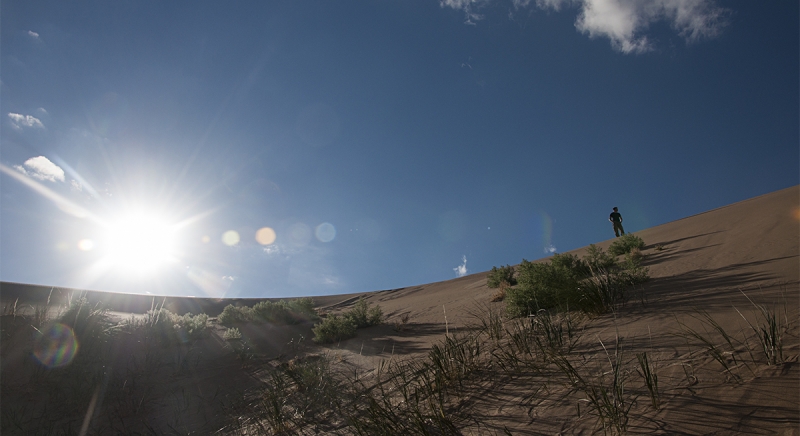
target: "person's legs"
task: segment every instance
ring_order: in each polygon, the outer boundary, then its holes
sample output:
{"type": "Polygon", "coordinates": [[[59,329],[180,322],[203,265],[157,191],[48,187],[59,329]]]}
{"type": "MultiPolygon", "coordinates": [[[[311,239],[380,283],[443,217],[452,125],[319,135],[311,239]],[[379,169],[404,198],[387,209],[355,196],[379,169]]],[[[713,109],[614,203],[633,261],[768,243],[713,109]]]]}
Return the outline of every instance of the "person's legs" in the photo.
{"type": "Polygon", "coordinates": [[[616,237],[620,237],[620,231],[623,236],[625,233],[623,227],[621,223],[615,223],[617,222],[613,223],[613,226],[616,237]]]}

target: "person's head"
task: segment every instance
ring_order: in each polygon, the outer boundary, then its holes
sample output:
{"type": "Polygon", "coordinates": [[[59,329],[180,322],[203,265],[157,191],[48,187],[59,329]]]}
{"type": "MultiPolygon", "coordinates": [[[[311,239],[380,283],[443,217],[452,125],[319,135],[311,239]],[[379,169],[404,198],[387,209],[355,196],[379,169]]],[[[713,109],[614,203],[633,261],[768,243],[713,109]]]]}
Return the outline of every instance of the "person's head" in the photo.
{"type": "Polygon", "coordinates": [[[618,211],[618,208],[617,207],[613,207],[613,211],[616,212],[618,211]]]}

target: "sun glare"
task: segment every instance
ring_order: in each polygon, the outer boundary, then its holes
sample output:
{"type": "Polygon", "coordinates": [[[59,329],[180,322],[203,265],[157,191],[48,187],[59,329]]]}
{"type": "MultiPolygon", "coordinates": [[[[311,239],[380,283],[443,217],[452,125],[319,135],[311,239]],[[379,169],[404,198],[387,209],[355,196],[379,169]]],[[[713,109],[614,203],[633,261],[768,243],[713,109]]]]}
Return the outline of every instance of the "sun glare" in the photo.
{"type": "Polygon", "coordinates": [[[104,245],[107,247],[107,259],[115,269],[139,273],[148,273],[170,262],[175,260],[175,226],[166,220],[155,215],[143,214],[134,214],[118,220],[109,226],[104,245]]]}

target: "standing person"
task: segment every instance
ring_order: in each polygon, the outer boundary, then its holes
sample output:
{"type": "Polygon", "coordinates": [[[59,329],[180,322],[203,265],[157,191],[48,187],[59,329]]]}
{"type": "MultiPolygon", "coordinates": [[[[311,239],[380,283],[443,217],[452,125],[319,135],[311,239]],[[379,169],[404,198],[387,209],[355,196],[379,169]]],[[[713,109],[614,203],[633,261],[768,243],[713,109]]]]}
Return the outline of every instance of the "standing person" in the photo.
{"type": "Polygon", "coordinates": [[[618,211],[618,207],[613,207],[613,211],[609,217],[609,221],[612,222],[614,231],[617,238],[620,234],[625,235],[625,233],[622,224],[623,219],[621,215],[618,211]]]}

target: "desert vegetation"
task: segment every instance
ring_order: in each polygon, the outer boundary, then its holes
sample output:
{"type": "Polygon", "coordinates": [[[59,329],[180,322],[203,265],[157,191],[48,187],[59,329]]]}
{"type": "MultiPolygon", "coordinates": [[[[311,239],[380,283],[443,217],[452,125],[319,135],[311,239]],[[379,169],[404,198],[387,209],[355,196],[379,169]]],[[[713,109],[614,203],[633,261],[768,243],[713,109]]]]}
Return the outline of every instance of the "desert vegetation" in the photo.
{"type": "Polygon", "coordinates": [[[71,434],[134,433],[147,430],[148,424],[139,419],[150,410],[155,400],[152,381],[162,371],[176,376],[186,371],[197,357],[192,351],[192,345],[205,338],[208,332],[208,315],[177,315],[155,304],[147,313],[114,322],[103,304],[93,304],[76,294],[64,307],[51,306],[50,301],[33,307],[33,316],[17,313],[17,305],[5,308],[2,318],[2,350],[4,376],[2,380],[2,433],[7,434],[71,434]]]}
{"type": "Polygon", "coordinates": [[[383,323],[383,313],[381,307],[377,305],[371,306],[364,298],[359,298],[353,308],[341,315],[334,314],[325,318],[313,328],[314,336],[314,341],[321,344],[333,343],[356,336],[356,329],[364,328],[383,323]]]}
{"type": "Polygon", "coordinates": [[[240,323],[256,322],[278,324],[297,324],[306,321],[314,321],[319,318],[314,309],[313,299],[309,298],[300,298],[291,300],[267,301],[258,302],[253,307],[228,305],[218,317],[218,321],[223,325],[230,326],[240,323]]]}
{"type": "Polygon", "coordinates": [[[577,310],[589,314],[600,314],[612,311],[617,307],[626,303],[631,289],[646,282],[649,278],[648,269],[641,264],[643,256],[637,248],[631,248],[620,262],[613,253],[607,253],[592,244],[583,259],[571,254],[555,254],[546,262],[530,262],[524,259],[519,266],[516,280],[517,285],[506,289],[507,310],[511,316],[516,317],[533,315],[542,309],[564,311],[577,310]]]}
{"type": "MultiPolygon", "coordinates": [[[[708,315],[689,316],[691,320],[700,321],[700,333],[687,327],[671,334],[685,341],[684,351],[679,358],[667,357],[652,349],[635,349],[628,343],[634,339],[615,334],[606,339],[585,335],[593,320],[580,312],[553,312],[542,309],[528,317],[511,317],[490,305],[475,307],[469,329],[445,335],[423,358],[392,358],[379,361],[376,368],[359,370],[335,351],[318,352],[275,365],[263,377],[264,387],[252,396],[243,399],[230,413],[236,420],[228,429],[235,434],[293,434],[316,433],[371,435],[376,434],[443,435],[478,434],[513,434],[500,420],[482,419],[482,407],[486,406],[485,389],[490,386],[493,392],[526,387],[516,406],[526,411],[530,420],[542,419],[546,410],[559,414],[571,411],[563,419],[591,423],[595,431],[605,434],[626,434],[633,420],[640,426],[650,421],[682,391],[696,386],[703,362],[709,357],[727,355],[724,365],[716,368],[703,367],[703,378],[714,378],[724,383],[742,383],[745,370],[755,374],[759,368],[775,364],[773,347],[759,354],[762,342],[753,342],[765,330],[771,330],[772,310],[764,316],[760,306],[754,305],[756,316],[747,316],[748,323],[754,323],[754,331],[727,332],[708,315]]],[[[797,322],[778,315],[779,330],[796,338],[797,322]]]]}
{"type": "MultiPolygon", "coordinates": [[[[683,396],[705,389],[740,388],[773,372],[785,371],[799,359],[797,310],[784,299],[773,304],[757,303],[744,291],[733,309],[739,327],[702,308],[685,308],[672,313],[674,329],[638,336],[620,327],[626,310],[643,309],[644,301],[629,298],[634,289],[641,293],[649,276],[641,246],[616,255],[590,245],[582,259],[569,254],[552,256],[548,261],[495,268],[487,274],[486,297],[466,313],[442,313],[442,328],[427,349],[405,354],[388,351],[367,360],[345,348],[360,330],[388,321],[382,307],[363,298],[351,300],[336,312],[318,314],[313,299],[259,302],[251,307],[227,305],[217,317],[190,313],[174,314],[155,298],[148,312],[117,319],[102,304],[92,303],[78,294],[62,307],[48,302],[21,310],[16,303],[6,305],[0,318],[3,369],[0,425],[3,434],[177,434],[268,435],[275,434],[406,435],[517,434],[520,428],[536,428],[534,432],[618,434],[652,432],[665,428],[665,415],[684,408],[683,396]],[[276,342],[279,353],[267,354],[257,346],[259,341],[276,342]],[[671,344],[669,354],[653,345],[653,336],[671,344]],[[495,288],[507,291],[504,302],[492,302],[495,288]]],[[[409,339],[420,332],[406,310],[389,314],[399,335],[409,339]]]]}

